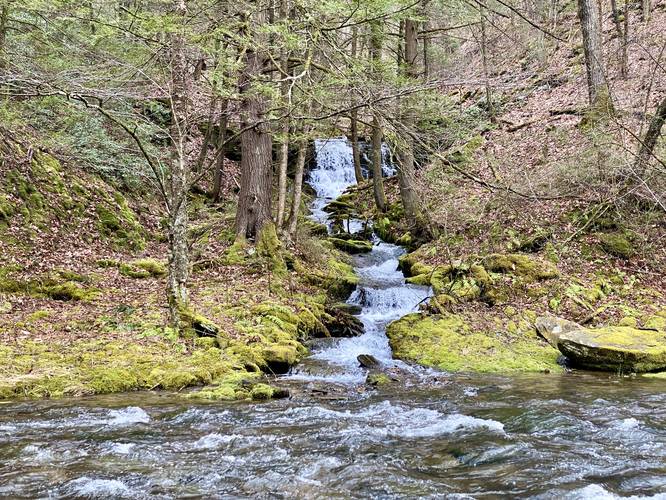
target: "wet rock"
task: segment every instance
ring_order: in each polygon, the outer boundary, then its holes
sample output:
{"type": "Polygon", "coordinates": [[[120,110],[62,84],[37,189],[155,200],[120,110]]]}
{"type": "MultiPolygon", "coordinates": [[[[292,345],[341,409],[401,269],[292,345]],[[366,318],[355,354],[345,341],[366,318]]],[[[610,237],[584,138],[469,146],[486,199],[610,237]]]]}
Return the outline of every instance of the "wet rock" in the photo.
{"type": "Polygon", "coordinates": [[[368,354],[362,354],[358,356],[357,355],[357,359],[360,364],[360,366],[365,368],[372,369],[379,368],[381,365],[379,361],[373,356],[368,354]]]}
{"type": "Polygon", "coordinates": [[[617,326],[594,329],[587,329],[575,330],[562,334],[558,341],[558,349],[576,365],[588,368],[609,371],[634,372],[647,372],[666,368],[666,338],[661,332],[617,326]]]}
{"type": "Polygon", "coordinates": [[[268,372],[275,374],[284,374],[288,372],[291,367],[298,362],[299,358],[298,352],[296,347],[289,345],[272,345],[265,348],[263,352],[263,356],[266,366],[268,372]]]}
{"type": "Polygon", "coordinates": [[[537,318],[535,325],[538,333],[554,347],[557,348],[557,343],[561,334],[574,330],[582,328],[581,326],[574,322],[553,316],[545,316],[537,318]]]}
{"type": "Polygon", "coordinates": [[[381,386],[391,383],[391,378],[386,374],[382,372],[374,372],[367,375],[366,384],[374,387],[381,386]]]}
{"type": "Polygon", "coordinates": [[[328,240],[330,242],[337,248],[348,253],[354,254],[363,253],[367,253],[371,251],[373,246],[371,242],[363,240],[346,239],[335,237],[329,237],[328,240]]]}
{"type": "Polygon", "coordinates": [[[576,366],[590,369],[619,372],[647,372],[666,368],[666,336],[663,332],[626,326],[611,326],[596,328],[586,328],[571,322],[557,318],[539,318],[536,325],[540,333],[551,342],[555,341],[558,349],[576,366]]]}
{"type": "Polygon", "coordinates": [[[327,309],[327,311],[329,318],[325,320],[324,324],[332,337],[353,337],[362,335],[364,332],[364,325],[359,319],[348,312],[345,309],[334,307],[327,309]]]}

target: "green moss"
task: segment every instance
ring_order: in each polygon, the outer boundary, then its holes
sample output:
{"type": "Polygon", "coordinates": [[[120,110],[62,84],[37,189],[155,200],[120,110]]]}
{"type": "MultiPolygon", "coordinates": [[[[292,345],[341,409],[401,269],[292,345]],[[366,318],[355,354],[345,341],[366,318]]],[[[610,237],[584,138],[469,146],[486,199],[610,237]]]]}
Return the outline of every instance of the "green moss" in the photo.
{"type": "MultiPolygon", "coordinates": [[[[118,263],[118,267],[121,274],[132,278],[143,279],[151,277],[162,277],[167,274],[167,270],[165,264],[155,259],[146,258],[133,261],[129,263],[118,263]]],[[[109,265],[114,261],[108,261],[109,265]]]]}
{"type": "Polygon", "coordinates": [[[257,384],[251,389],[250,394],[251,399],[256,400],[266,400],[271,399],[274,393],[274,389],[266,384],[257,384]]]}
{"type": "Polygon", "coordinates": [[[386,385],[391,383],[391,380],[389,376],[383,373],[372,373],[367,376],[366,383],[372,386],[381,386],[386,385]]]}
{"type": "Polygon", "coordinates": [[[419,314],[411,314],[389,325],[387,332],[395,356],[400,359],[448,371],[511,372],[562,371],[556,361],[559,353],[540,339],[526,321],[514,323],[514,334],[474,331],[459,315],[447,314],[425,318],[419,314]]]}
{"type": "Polygon", "coordinates": [[[635,247],[633,245],[625,235],[618,233],[612,233],[608,234],[602,234],[599,238],[599,242],[601,247],[606,253],[624,259],[628,259],[634,256],[636,253],[635,247]]]}
{"type": "Polygon", "coordinates": [[[188,354],[177,345],[164,341],[140,344],[123,341],[96,341],[83,340],[71,343],[52,342],[47,345],[30,341],[24,341],[20,347],[0,346],[0,364],[4,367],[0,377],[0,393],[6,397],[54,397],[160,388],[171,390],[179,390],[186,386],[209,384],[216,380],[221,380],[233,371],[233,360],[223,356],[221,351],[215,348],[195,349],[188,354]]]}
{"type": "Polygon", "coordinates": [[[263,258],[267,261],[272,272],[279,276],[284,276],[287,272],[286,264],[282,254],[282,246],[278,237],[275,225],[272,222],[264,226],[259,233],[256,244],[256,249],[258,256],[263,258]]]}
{"type": "Polygon", "coordinates": [[[371,251],[373,246],[371,242],[363,240],[345,239],[334,237],[329,237],[328,240],[330,242],[338,249],[348,253],[354,254],[363,253],[367,253],[371,251]]]}
{"type": "Polygon", "coordinates": [[[106,202],[98,204],[95,209],[98,219],[98,228],[101,234],[109,236],[116,247],[120,249],[124,249],[129,248],[135,250],[141,250],[145,245],[144,230],[129,207],[126,200],[121,194],[116,192],[112,199],[107,199],[106,202]]]}
{"type": "Polygon", "coordinates": [[[483,265],[488,271],[515,275],[527,281],[534,281],[554,278],[560,276],[556,268],[551,262],[541,261],[522,254],[491,254],[483,259],[483,265]]]}

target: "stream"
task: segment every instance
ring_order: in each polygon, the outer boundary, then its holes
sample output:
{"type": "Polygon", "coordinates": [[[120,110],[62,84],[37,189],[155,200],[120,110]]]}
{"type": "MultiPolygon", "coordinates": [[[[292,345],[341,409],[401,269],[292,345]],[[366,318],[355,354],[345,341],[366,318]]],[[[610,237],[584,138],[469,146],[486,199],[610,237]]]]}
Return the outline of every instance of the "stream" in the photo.
{"type": "MultiPolygon", "coordinates": [[[[278,381],[292,390],[293,398],[262,403],[194,402],[169,393],[136,393],[69,399],[0,403],[0,498],[484,498],[527,497],[541,499],[567,499],[666,498],[666,386],[661,381],[586,372],[506,376],[444,373],[413,367],[393,359],[384,328],[389,322],[414,311],[431,294],[429,288],[406,284],[397,264],[403,249],[375,238],[372,252],[354,258],[360,283],[347,302],[360,307],[365,334],[354,338],[320,340],[311,346],[312,355],[278,381]],[[398,373],[400,381],[378,391],[364,385],[367,372],[356,360],[359,354],[373,355],[389,373],[398,373]]],[[[323,206],[355,182],[349,144],[342,138],[316,142],[317,164],[310,174],[310,183],[319,195],[311,208],[315,221],[327,222],[323,206]]],[[[361,221],[349,221],[350,232],[361,230],[361,221]]]]}

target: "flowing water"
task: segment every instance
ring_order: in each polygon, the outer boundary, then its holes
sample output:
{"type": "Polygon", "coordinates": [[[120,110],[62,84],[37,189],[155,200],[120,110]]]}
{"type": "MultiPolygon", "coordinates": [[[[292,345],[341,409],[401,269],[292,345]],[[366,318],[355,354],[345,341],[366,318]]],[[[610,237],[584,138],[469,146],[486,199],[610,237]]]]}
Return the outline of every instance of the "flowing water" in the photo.
{"type": "MultiPolygon", "coordinates": [[[[384,331],[388,322],[412,311],[430,294],[428,288],[406,285],[396,265],[401,248],[376,240],[373,252],[357,258],[356,267],[362,282],[348,301],[359,306],[365,333],[358,338],[321,341],[312,347],[314,354],[279,382],[292,388],[293,398],[260,404],[238,403],[195,403],[167,393],[140,393],[51,401],[26,401],[0,404],[0,498],[459,498],[529,497],[543,499],[666,498],[666,383],[658,381],[589,373],[507,376],[448,374],[413,368],[393,360],[384,331]],[[355,359],[360,354],[371,354],[402,379],[388,388],[376,391],[363,385],[366,374],[355,359]]],[[[323,205],[353,183],[350,148],[343,139],[317,142],[318,165],[309,179],[319,195],[312,216],[324,222],[323,205]]]]}

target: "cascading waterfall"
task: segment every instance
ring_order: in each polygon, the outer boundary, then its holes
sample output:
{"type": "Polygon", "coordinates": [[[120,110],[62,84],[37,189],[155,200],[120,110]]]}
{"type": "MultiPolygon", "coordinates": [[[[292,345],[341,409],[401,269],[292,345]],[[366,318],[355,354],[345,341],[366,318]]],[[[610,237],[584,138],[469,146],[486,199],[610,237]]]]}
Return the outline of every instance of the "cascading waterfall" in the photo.
{"type": "MultiPolygon", "coordinates": [[[[346,303],[362,307],[359,317],[364,326],[365,333],[359,337],[339,339],[320,348],[304,363],[294,369],[290,377],[303,380],[324,380],[341,383],[363,383],[366,373],[359,365],[357,357],[362,354],[372,355],[387,368],[398,366],[406,370],[410,369],[407,365],[393,360],[391,351],[385,331],[388,323],[417,310],[418,306],[430,296],[429,287],[406,284],[404,275],[398,268],[398,258],[405,252],[403,248],[382,241],[374,235],[374,246],[370,253],[355,258],[355,269],[360,279],[357,287],[346,303]]],[[[318,195],[312,206],[312,219],[326,223],[328,215],[323,209],[328,203],[341,195],[350,186],[356,184],[351,146],[345,138],[315,140],[316,166],[310,173],[308,181],[318,195]]],[[[352,233],[362,229],[364,225],[362,221],[351,219],[348,230],[352,233]]],[[[393,175],[394,169],[389,165],[383,165],[385,175],[393,175]]],[[[387,147],[383,158],[388,158],[387,147]]]]}

